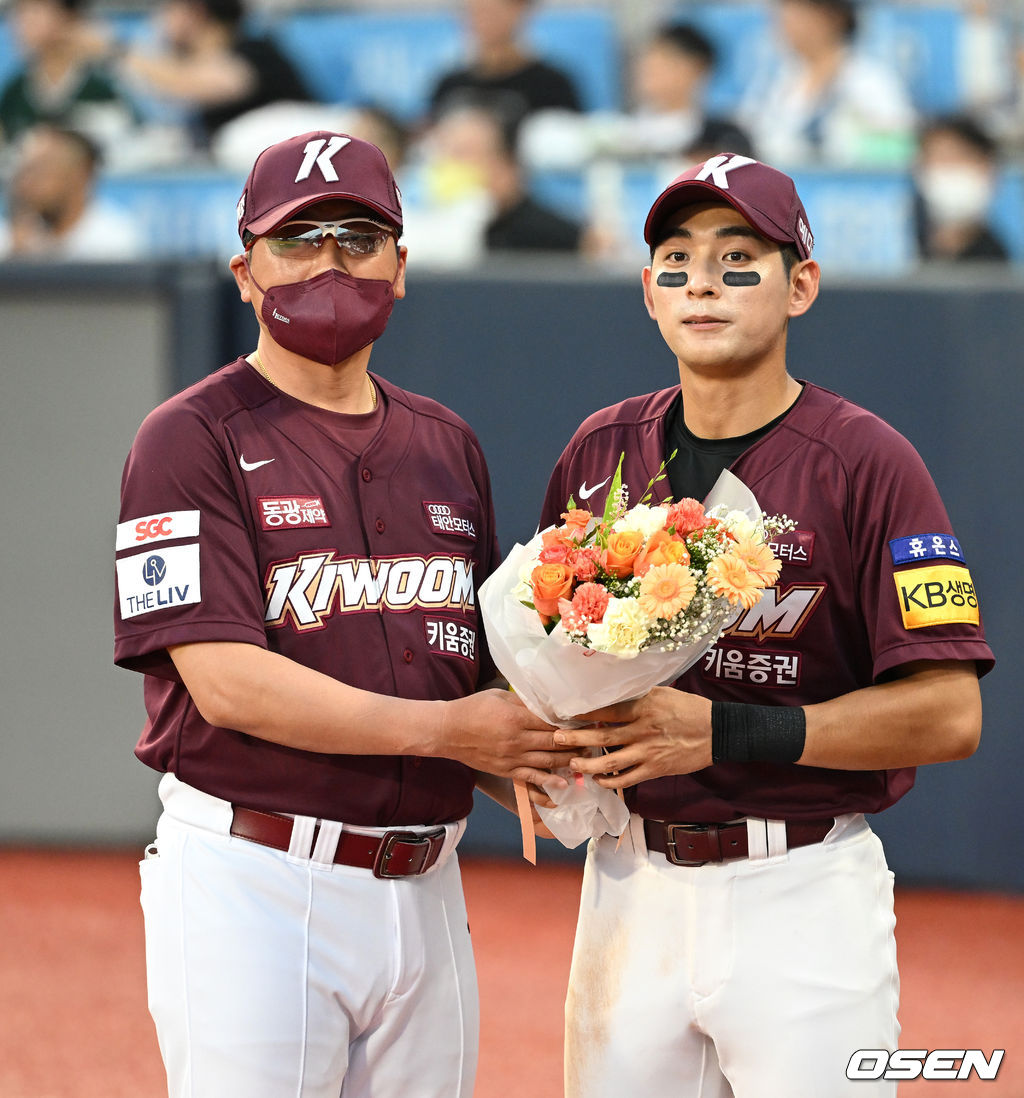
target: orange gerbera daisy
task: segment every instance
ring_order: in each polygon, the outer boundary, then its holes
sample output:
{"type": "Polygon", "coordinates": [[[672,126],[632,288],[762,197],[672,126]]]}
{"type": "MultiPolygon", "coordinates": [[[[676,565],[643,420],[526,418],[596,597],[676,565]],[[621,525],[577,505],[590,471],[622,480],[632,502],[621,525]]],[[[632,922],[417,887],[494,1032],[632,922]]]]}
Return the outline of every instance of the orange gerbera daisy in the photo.
{"type": "Polygon", "coordinates": [[[762,584],[741,559],[730,552],[716,557],[707,567],[706,578],[709,586],[716,594],[726,597],[729,602],[734,605],[738,603],[747,609],[755,605],[761,596],[762,584]]]}
{"type": "Polygon", "coordinates": [[[689,605],[696,590],[696,582],[689,569],[678,563],[670,563],[651,567],[641,580],[638,602],[641,609],[648,617],[670,619],[689,605]]]}
{"type": "Polygon", "coordinates": [[[752,538],[748,537],[739,539],[735,545],[731,547],[730,553],[739,557],[761,582],[763,586],[772,586],[778,578],[781,570],[781,561],[775,558],[771,550],[767,545],[752,538]]]}

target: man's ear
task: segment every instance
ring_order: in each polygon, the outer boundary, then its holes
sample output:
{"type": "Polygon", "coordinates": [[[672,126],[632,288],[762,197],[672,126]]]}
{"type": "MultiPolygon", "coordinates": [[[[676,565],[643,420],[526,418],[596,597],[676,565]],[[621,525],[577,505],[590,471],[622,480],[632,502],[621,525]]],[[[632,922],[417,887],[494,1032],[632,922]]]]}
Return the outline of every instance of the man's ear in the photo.
{"type": "Polygon", "coordinates": [[[651,293],[652,266],[647,266],[642,269],[641,276],[643,288],[644,301],[649,315],[653,320],[657,320],[657,318],[651,293]]]}
{"type": "Polygon", "coordinates": [[[396,241],[396,245],[398,256],[398,270],[394,282],[394,295],[396,300],[401,300],[405,295],[405,282],[407,255],[407,248],[403,245],[397,245],[396,241]]]}
{"type": "Polygon", "coordinates": [[[790,306],[788,312],[789,317],[797,317],[807,312],[818,296],[821,272],[819,264],[813,260],[805,260],[794,266],[790,276],[790,306]]]}
{"type": "Polygon", "coordinates": [[[229,261],[229,267],[234,277],[239,290],[241,301],[250,303],[252,299],[251,290],[251,278],[246,254],[237,254],[229,261]]]}

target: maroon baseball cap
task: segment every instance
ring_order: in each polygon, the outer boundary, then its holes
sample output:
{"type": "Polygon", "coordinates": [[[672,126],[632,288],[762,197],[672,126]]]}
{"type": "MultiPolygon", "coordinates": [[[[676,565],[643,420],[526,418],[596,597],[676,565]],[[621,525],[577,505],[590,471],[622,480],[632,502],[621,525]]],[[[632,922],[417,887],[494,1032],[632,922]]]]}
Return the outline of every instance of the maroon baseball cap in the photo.
{"type": "Polygon", "coordinates": [[[369,207],[400,232],[403,224],[400,194],[384,154],[377,146],[353,136],[327,131],[313,131],[284,140],[268,147],[257,158],[245,184],[237,209],[239,235],[249,232],[257,236],[266,233],[310,205],[328,199],[350,199],[369,207]]]}
{"type": "Polygon", "coordinates": [[[814,241],[805,210],[791,178],[774,168],[748,157],[730,153],[720,153],[678,176],[654,201],[645,223],[644,238],[649,245],[656,239],[666,219],[682,207],[695,203],[719,200],[729,203],[744,216],[757,231],[770,240],[794,244],[802,259],[810,258],[814,241]]]}

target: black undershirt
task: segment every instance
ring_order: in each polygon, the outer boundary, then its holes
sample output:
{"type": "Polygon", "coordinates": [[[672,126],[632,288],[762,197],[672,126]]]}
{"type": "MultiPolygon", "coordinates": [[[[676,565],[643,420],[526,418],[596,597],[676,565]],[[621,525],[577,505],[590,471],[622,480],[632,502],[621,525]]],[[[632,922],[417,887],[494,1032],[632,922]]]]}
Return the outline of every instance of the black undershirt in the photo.
{"type": "Polygon", "coordinates": [[[690,497],[702,502],[723,470],[731,466],[743,453],[780,423],[788,413],[792,405],[780,415],[765,425],[745,435],[720,439],[705,439],[695,436],[685,425],[682,398],[680,393],[675,399],[666,414],[665,458],[668,463],[667,471],[674,501],[690,497]],[[675,458],[669,460],[674,450],[675,458]]]}

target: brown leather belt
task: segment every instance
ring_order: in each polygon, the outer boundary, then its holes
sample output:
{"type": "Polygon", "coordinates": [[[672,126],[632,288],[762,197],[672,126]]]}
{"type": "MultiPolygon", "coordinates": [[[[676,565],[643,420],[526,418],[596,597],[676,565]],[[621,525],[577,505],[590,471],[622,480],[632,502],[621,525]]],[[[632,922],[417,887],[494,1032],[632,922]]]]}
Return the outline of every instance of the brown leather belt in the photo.
{"type": "MultiPolygon", "coordinates": [[[[371,870],[376,878],[388,879],[423,874],[435,864],[444,845],[447,830],[443,826],[426,832],[392,830],[380,835],[364,835],[348,831],[341,831],[333,862],[371,870]]],[[[289,851],[293,824],[292,817],[259,811],[233,805],[230,835],[282,851],[289,851]]],[[[320,830],[318,823],[313,832],[313,844],[320,830]]]]}
{"type": "MultiPolygon", "coordinates": [[[[697,867],[710,862],[719,862],[748,857],[748,837],[746,821],[723,824],[691,824],[644,820],[644,828],[648,849],[663,853],[671,864],[687,867],[697,867]]],[[[834,825],[835,819],[786,822],[787,848],[794,848],[813,844],[822,841],[834,825]]]]}

